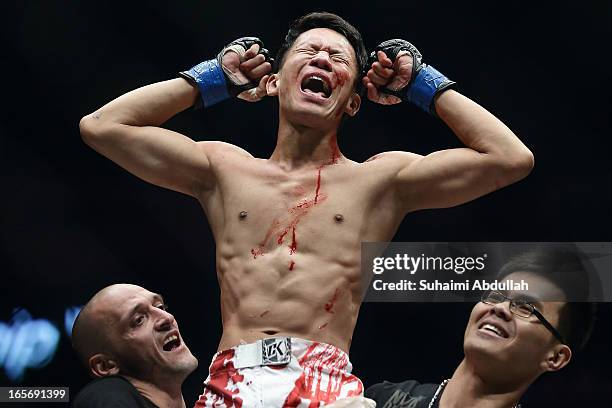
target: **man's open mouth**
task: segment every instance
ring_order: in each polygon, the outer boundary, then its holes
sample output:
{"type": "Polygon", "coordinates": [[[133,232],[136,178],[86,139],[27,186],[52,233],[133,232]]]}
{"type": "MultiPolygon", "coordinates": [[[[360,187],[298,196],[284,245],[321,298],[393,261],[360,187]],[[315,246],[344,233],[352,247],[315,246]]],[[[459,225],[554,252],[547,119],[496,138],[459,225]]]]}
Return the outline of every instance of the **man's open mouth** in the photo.
{"type": "Polygon", "coordinates": [[[327,80],[320,76],[313,74],[314,75],[309,75],[304,78],[301,83],[301,90],[305,93],[316,95],[326,99],[330,97],[331,93],[331,87],[327,80]]]}
{"type": "Polygon", "coordinates": [[[181,343],[179,338],[177,334],[169,336],[164,342],[163,347],[164,351],[168,352],[172,351],[177,348],[180,347],[181,343]]]}
{"type": "Polygon", "coordinates": [[[479,326],[479,330],[487,331],[496,335],[503,338],[508,338],[509,336],[507,332],[502,328],[497,325],[487,322],[479,326]]]}

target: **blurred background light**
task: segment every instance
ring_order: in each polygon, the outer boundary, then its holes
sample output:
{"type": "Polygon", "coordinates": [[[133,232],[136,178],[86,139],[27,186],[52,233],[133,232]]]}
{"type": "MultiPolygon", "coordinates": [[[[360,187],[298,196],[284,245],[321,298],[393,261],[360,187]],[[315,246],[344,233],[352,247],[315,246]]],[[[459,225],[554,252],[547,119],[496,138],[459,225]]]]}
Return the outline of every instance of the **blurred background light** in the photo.
{"type": "Polygon", "coordinates": [[[47,365],[52,359],[57,348],[60,337],[60,332],[50,321],[43,319],[33,319],[28,310],[17,308],[8,324],[0,323],[0,367],[4,369],[6,375],[12,382],[20,382],[23,378],[27,368],[41,368],[47,365]]]}
{"type": "Polygon", "coordinates": [[[77,317],[82,307],[80,306],[73,306],[66,308],[64,316],[64,324],[66,333],[69,338],[71,338],[71,336],[72,328],[77,317]]]}

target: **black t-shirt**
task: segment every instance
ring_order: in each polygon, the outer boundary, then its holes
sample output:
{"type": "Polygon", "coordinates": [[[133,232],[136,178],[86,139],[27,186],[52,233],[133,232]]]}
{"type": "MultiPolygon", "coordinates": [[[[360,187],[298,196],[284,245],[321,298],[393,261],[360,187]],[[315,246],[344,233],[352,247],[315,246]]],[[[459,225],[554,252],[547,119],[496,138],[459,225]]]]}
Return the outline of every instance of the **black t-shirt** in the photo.
{"type": "MultiPolygon", "coordinates": [[[[375,401],[378,408],[427,408],[440,384],[421,384],[413,379],[399,383],[393,383],[385,381],[371,386],[365,391],[365,396],[375,401]]],[[[438,407],[439,400],[437,400],[433,407],[438,407]]]]}
{"type": "Polygon", "coordinates": [[[129,381],[122,377],[118,376],[112,376],[94,380],[82,389],[73,401],[73,408],[159,408],[149,400],[141,395],[133,385],[129,381]]]}
{"type": "MultiPolygon", "coordinates": [[[[376,408],[428,408],[436,392],[441,384],[421,384],[413,379],[399,383],[393,383],[385,381],[382,383],[374,384],[365,391],[365,396],[377,402],[376,408]]],[[[432,408],[438,408],[443,391],[439,393],[432,408]]],[[[521,404],[518,404],[514,407],[521,408],[521,404]]]]}

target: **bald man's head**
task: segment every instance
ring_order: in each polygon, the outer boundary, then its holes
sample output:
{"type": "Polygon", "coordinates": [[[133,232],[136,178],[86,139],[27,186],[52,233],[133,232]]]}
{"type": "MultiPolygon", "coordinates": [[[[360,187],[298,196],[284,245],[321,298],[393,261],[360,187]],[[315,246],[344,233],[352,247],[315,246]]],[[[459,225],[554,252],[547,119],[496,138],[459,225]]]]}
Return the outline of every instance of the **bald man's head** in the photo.
{"type": "Polygon", "coordinates": [[[81,310],[74,323],[72,330],[72,343],[73,347],[83,364],[89,367],[89,360],[94,354],[101,353],[112,354],[112,342],[110,338],[108,328],[112,327],[113,323],[112,315],[110,314],[108,309],[112,304],[112,292],[125,287],[135,286],[134,285],[120,284],[115,284],[104,288],[96,293],[81,310]]]}
{"type": "Polygon", "coordinates": [[[168,313],[162,297],[139,286],[128,284],[114,284],[97,292],[82,309],[76,319],[72,331],[72,339],[73,347],[91,375],[98,377],[121,374],[145,380],[153,380],[160,376],[164,377],[181,373],[186,373],[185,377],[197,367],[197,361],[183,342],[178,330],[178,326],[172,315],[168,313]],[[168,343],[167,340],[175,334],[179,339],[168,343]]]}

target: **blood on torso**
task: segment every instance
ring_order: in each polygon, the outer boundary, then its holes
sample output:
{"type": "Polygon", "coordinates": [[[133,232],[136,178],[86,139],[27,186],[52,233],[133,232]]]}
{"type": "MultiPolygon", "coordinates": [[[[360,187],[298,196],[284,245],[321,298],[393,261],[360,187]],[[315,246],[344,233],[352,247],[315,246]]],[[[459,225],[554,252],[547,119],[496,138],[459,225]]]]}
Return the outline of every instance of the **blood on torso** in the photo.
{"type": "Polygon", "coordinates": [[[362,241],[389,241],[403,218],[394,207],[390,182],[393,170],[373,162],[360,164],[341,157],[339,151],[331,150],[329,162],[288,172],[267,160],[253,158],[223,146],[221,154],[215,155],[216,188],[200,199],[208,218],[217,246],[217,271],[221,292],[221,301],[224,333],[219,349],[231,347],[243,340],[249,342],[265,336],[263,332],[295,336],[332,344],[347,351],[361,301],[360,245],[362,241]]]}

